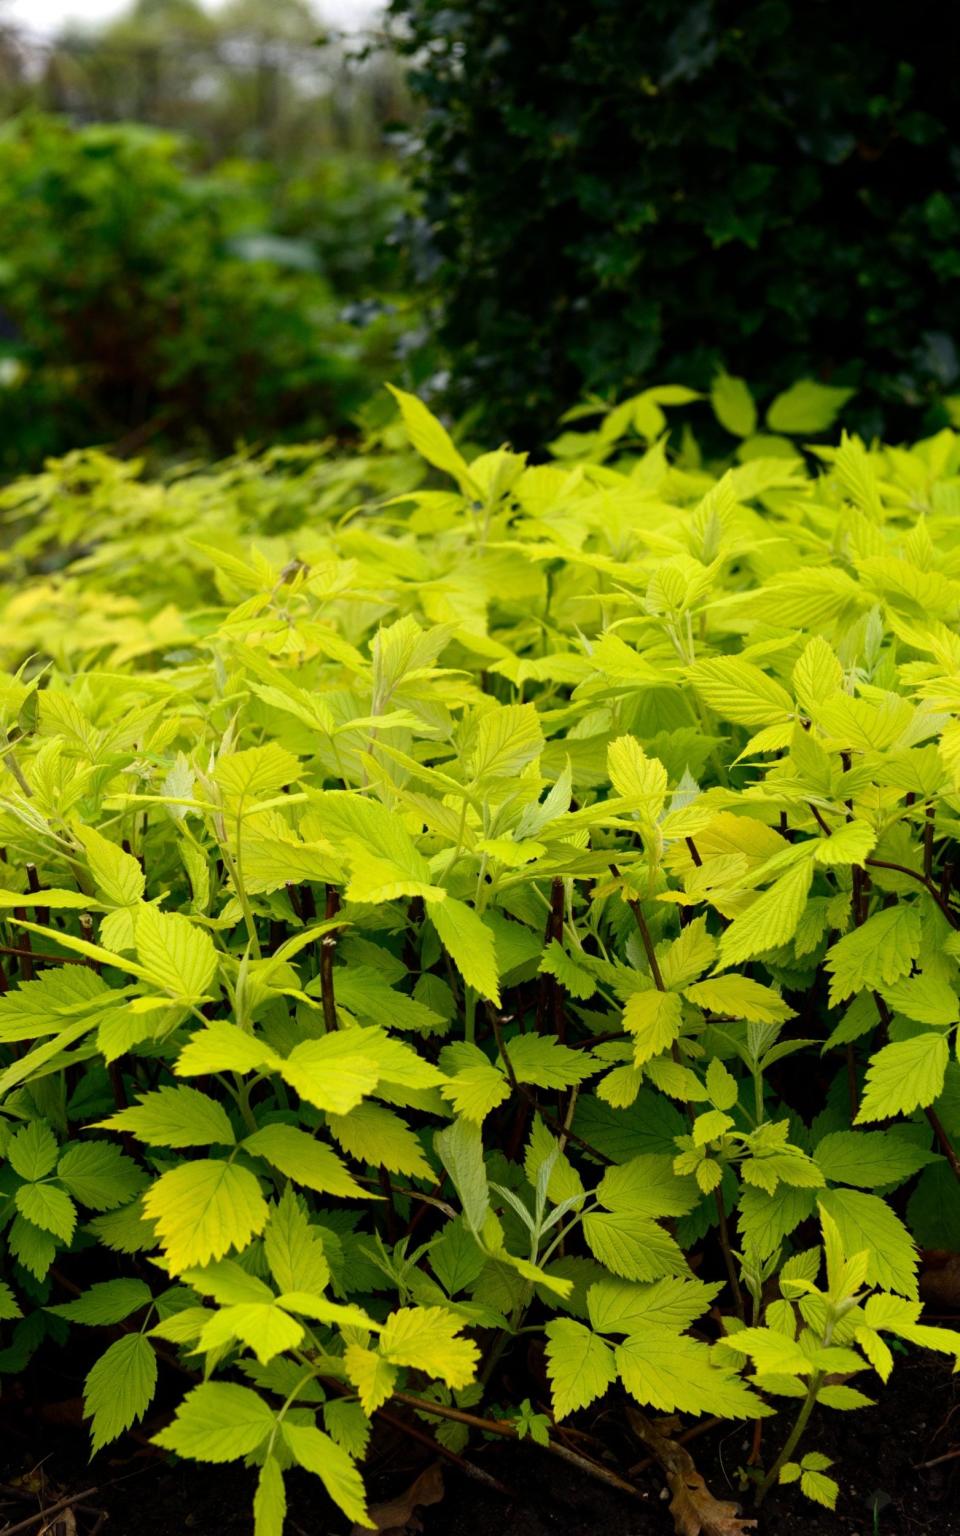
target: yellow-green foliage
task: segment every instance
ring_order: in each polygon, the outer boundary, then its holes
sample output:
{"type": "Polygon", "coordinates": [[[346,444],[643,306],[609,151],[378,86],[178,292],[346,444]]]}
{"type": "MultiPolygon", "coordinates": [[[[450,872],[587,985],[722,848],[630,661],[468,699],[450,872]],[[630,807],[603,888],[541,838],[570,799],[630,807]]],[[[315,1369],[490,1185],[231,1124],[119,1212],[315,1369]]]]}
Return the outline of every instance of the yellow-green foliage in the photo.
{"type": "MultiPolygon", "coordinates": [[[[814,1404],[842,1410],[869,1400],[843,1377],[890,1374],[889,1336],[956,1355],[956,1335],[919,1322],[916,1241],[956,1242],[960,1202],[949,1138],[960,1138],[960,1071],[955,1060],[960,910],[953,883],[960,796],[960,438],[950,431],[910,448],[753,449],[728,468],[669,453],[650,410],[683,402],[666,390],[559,444],[560,457],[534,466],[504,448],[468,461],[418,400],[400,395],[402,422],[350,460],[292,450],[144,483],[134,466],[81,454],[5,491],[2,843],[8,990],[0,1000],[0,1129],[5,1157],[7,1368],[21,1367],[53,1319],[125,1328],[89,1374],[86,1397],[97,1447],[145,1414],[157,1379],[152,1337],[202,1374],[158,1443],[200,1461],[250,1457],[260,1467],[257,1536],[282,1530],[284,1472],[294,1461],[317,1474],[349,1520],[367,1519],[360,1463],[375,1412],[401,1389],[433,1417],[449,1447],[468,1431],[443,1413],[479,1404],[484,1373],[521,1327],[543,1332],[557,1420],[611,1392],[661,1411],[750,1418],[801,1406],[758,1490],[790,1480],[829,1505],[838,1491],[817,1454],[789,1459],[814,1404]],[[65,1302],[50,1271],[93,1240],[110,1252],[103,1279],[65,1302]],[[687,1331],[718,1301],[727,1329],[713,1345],[687,1331]]],[[[523,1403],[517,1433],[551,1433],[523,1403]]]]}

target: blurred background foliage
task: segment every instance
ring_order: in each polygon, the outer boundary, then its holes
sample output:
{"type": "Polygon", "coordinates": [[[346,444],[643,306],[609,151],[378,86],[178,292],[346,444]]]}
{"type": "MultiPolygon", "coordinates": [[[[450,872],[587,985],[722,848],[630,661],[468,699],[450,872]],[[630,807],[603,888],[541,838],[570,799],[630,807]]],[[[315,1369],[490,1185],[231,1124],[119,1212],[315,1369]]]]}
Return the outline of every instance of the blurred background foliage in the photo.
{"type": "Polygon", "coordinates": [[[388,0],[386,12],[349,34],[328,26],[306,0],[229,0],[210,11],[193,0],[138,0],[115,21],[44,37],[4,23],[0,0],[0,474],[38,465],[46,454],[92,442],[173,455],[330,434],[342,439],[389,409],[379,386],[386,377],[418,389],[485,441],[542,442],[574,400],[612,401],[666,379],[707,392],[720,372],[747,378],[762,403],[801,377],[854,393],[843,414],[861,432],[895,435],[960,418],[960,165],[954,105],[960,11],[917,0],[906,25],[901,7],[856,8],[819,0],[552,0],[548,16],[539,0],[388,0]]]}
{"type": "Polygon", "coordinates": [[[346,434],[384,377],[397,377],[420,336],[420,309],[407,290],[402,230],[413,212],[413,196],[392,143],[410,119],[402,63],[373,30],[351,37],[326,33],[304,0],[235,0],[211,13],[189,0],[138,0],[129,12],[97,30],[70,28],[52,40],[8,27],[0,37],[0,473],[16,473],[78,444],[105,443],[130,451],[227,453],[235,444],[346,434]]]}

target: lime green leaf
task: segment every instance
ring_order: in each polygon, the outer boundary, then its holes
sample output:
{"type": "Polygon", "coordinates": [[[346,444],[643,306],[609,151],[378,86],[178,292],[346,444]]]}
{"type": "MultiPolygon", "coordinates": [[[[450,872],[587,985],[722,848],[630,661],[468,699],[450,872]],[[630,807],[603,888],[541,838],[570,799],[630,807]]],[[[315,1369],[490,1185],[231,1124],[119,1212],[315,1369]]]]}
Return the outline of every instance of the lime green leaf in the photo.
{"type": "Polygon", "coordinates": [[[684,996],[699,1007],[716,1015],[764,1024],[782,1023],[793,1016],[794,1012],[774,989],[743,975],[733,973],[710,977],[684,989],[684,996]]]}
{"type": "Polygon", "coordinates": [[[774,398],[768,410],[766,420],[770,430],[777,433],[800,434],[817,434],[827,431],[833,424],[843,406],[855,393],[854,389],[823,385],[813,380],[801,380],[774,398]]]}
{"type": "Polygon", "coordinates": [[[144,894],[145,878],[138,860],[106,838],[93,827],[76,826],[75,831],[87,854],[87,861],[99,892],[106,901],[118,906],[132,905],[139,902],[144,894]]]}
{"type": "Polygon", "coordinates": [[[712,407],[719,422],[727,431],[741,438],[748,438],[755,432],[757,418],[756,405],[744,380],[721,372],[715,378],[711,386],[710,397],[712,407]]]}
{"type": "Polygon", "coordinates": [[[608,772],[614,789],[652,822],[656,822],[664,807],[668,784],[667,770],[657,758],[649,757],[634,736],[624,735],[611,742],[608,748],[608,772]]]}
{"type": "Polygon", "coordinates": [[[840,1487],[834,1479],[817,1470],[802,1470],[800,1482],[802,1492],[812,1500],[831,1510],[835,1509],[840,1487]]]}
{"type": "Polygon", "coordinates": [[[269,1212],[255,1177],[249,1170],[218,1160],[186,1162],[165,1173],[150,1187],[143,1200],[146,1217],[154,1223],[173,1273],[221,1257],[231,1248],[243,1249],[265,1226],[269,1212]]]}
{"type": "Polygon", "coordinates": [[[565,1046],[552,1037],[530,1033],[516,1036],[507,1048],[516,1081],[538,1085],[544,1088],[560,1088],[582,1082],[598,1070],[597,1063],[586,1053],[565,1046]]]}
{"type": "Polygon", "coordinates": [[[428,463],[453,477],[464,492],[473,494],[475,490],[468,467],[446,430],[417,396],[388,384],[390,390],[399,405],[405,429],[413,447],[428,463]]]}
{"type": "Polygon", "coordinates": [[[280,1291],[286,1293],[301,1291],[318,1294],[324,1291],[330,1279],[330,1270],[320,1234],[311,1226],[303,1202],[289,1188],[270,1212],[264,1235],[264,1255],[270,1272],[280,1291]]]}
{"type": "Polygon", "coordinates": [[[722,1287],[720,1283],[707,1283],[685,1276],[668,1277],[649,1284],[638,1284],[626,1281],[602,1280],[590,1286],[587,1293],[587,1306],[591,1324],[598,1332],[624,1335],[640,1332],[649,1324],[658,1325],[679,1333],[703,1316],[722,1287]]]}
{"type": "Polygon", "coordinates": [[[908,974],[919,953],[921,937],[919,912],[915,906],[901,902],[894,906],[873,914],[863,925],[842,937],[828,951],[825,964],[831,977],[829,1002],[832,1007],[862,989],[880,989],[890,986],[908,974]]]}
{"type": "Polygon", "coordinates": [[[430,904],[430,917],[439,938],[466,983],[497,1006],[500,1002],[499,981],[494,937],[475,910],[462,901],[448,897],[443,901],[430,904]]]}
{"type": "Polygon", "coordinates": [[[282,1470],[276,1458],[271,1455],[264,1462],[260,1470],[254,1501],[254,1536],[283,1536],[286,1508],[286,1496],[282,1470]]]}
{"type": "Polygon", "coordinates": [[[180,913],[164,913],[152,906],[145,906],[138,911],[135,928],[137,957],[152,981],[170,996],[184,1002],[197,1003],[205,998],[216,974],[217,962],[216,952],[209,934],[196,926],[180,913]]]}
{"type": "Polygon", "coordinates": [[[350,1342],[345,1351],[344,1364],[348,1378],[357,1390],[364,1412],[370,1416],[392,1395],[398,1378],[398,1368],[377,1352],[350,1342]]]}
{"type": "Polygon", "coordinates": [[[891,1132],[841,1132],[829,1133],[817,1144],[813,1156],[828,1179],[868,1190],[901,1183],[925,1166],[937,1161],[937,1155],[891,1132]]]}
{"type": "Polygon", "coordinates": [[[819,1205],[836,1223],[845,1254],[854,1254],[869,1250],[867,1280],[871,1284],[913,1299],[917,1293],[916,1271],[918,1260],[917,1249],[907,1229],[887,1204],[878,1196],[847,1189],[831,1189],[819,1192],[819,1205]]]}
{"type": "Polygon", "coordinates": [[[434,1134],[434,1148],[448,1174],[459,1197],[468,1226],[476,1236],[482,1231],[489,1207],[489,1192],[481,1134],[478,1126],[460,1116],[446,1129],[434,1134]]]}
{"type": "Polygon", "coordinates": [[[226,1020],[215,1020],[194,1034],[181,1052],[174,1069],[177,1076],[192,1076],[229,1071],[245,1073],[277,1068],[280,1060],[274,1051],[262,1040],[226,1020]]]}
{"type": "Polygon", "coordinates": [[[288,1178],[308,1189],[345,1198],[369,1198],[368,1192],[358,1185],[346,1167],[331,1149],[306,1132],[286,1124],[273,1124],[263,1127],[245,1139],[243,1145],[246,1151],[264,1158],[288,1178]]]}
{"type": "Polygon", "coordinates": [[[794,712],[793,702],[784,687],[753,663],[734,656],[720,656],[697,662],[689,669],[688,677],[695,690],[720,717],[747,726],[759,726],[790,721],[794,712]]]}
{"type": "Polygon", "coordinates": [[[949,1054],[949,1042],[944,1034],[925,1033],[884,1047],[870,1059],[863,1097],[855,1120],[859,1124],[886,1119],[899,1114],[909,1114],[919,1106],[924,1107],[933,1103],[942,1091],[949,1054]]]}
{"type": "Polygon", "coordinates": [[[105,1326],[122,1321],[136,1311],[151,1304],[152,1298],[150,1290],[144,1281],[135,1279],[117,1279],[93,1285],[75,1300],[46,1308],[52,1313],[73,1322],[94,1326],[105,1326]]]}
{"type": "Polygon", "coordinates": [[[236,1138],[230,1121],[222,1104],[196,1089],[187,1086],[163,1087],[141,1096],[136,1105],[117,1112],[106,1120],[96,1123],[98,1127],[118,1131],[128,1131],[147,1144],[177,1148],[219,1144],[232,1145],[236,1138]]]}
{"type": "Polygon", "coordinates": [[[239,800],[255,798],[279,789],[296,780],[300,771],[299,759],[275,742],[270,742],[264,745],[233,753],[219,758],[214,771],[214,778],[226,794],[239,800]]]}
{"type": "Polygon", "coordinates": [[[610,1212],[603,1211],[588,1213],[583,1220],[584,1237],[592,1253],[611,1272],[626,1279],[648,1281],[662,1276],[682,1273],[687,1267],[681,1251],[675,1241],[653,1220],[638,1217],[631,1211],[610,1212]]]}
{"type": "Polygon", "coordinates": [[[720,953],[723,966],[735,965],[787,942],[794,934],[805,906],[813,874],[812,865],[806,860],[794,865],[771,886],[759,895],[743,913],[734,919],[721,938],[720,953]]]}
{"type": "Polygon", "coordinates": [[[601,1396],[616,1379],[616,1364],[612,1350],[588,1328],[574,1320],[561,1318],[552,1320],[545,1326],[547,1371],[551,1383],[554,1414],[559,1420],[577,1409],[587,1406],[601,1396]]]}
{"type": "Polygon", "coordinates": [[[708,1347],[660,1326],[646,1325],[641,1333],[632,1336],[616,1347],[617,1368],[626,1390],[640,1403],[664,1412],[677,1411],[737,1418],[756,1418],[772,1412],[737,1376],[711,1364],[708,1347]]]}
{"type": "Polygon", "coordinates": [[[302,1467],[320,1478],[328,1494],[350,1521],[362,1526],[370,1525],[362,1479],[351,1457],[328,1435],[315,1427],[295,1424],[286,1418],[282,1424],[282,1433],[288,1449],[296,1462],[302,1467]]]}
{"type": "Polygon", "coordinates": [[[288,1058],[279,1064],[284,1077],[302,1098],[319,1108],[341,1116],[346,1115],[376,1088],[381,1074],[366,1029],[337,1030],[320,1038],[303,1041],[292,1050],[288,1058]]]}
{"type": "Polygon", "coordinates": [[[142,1417],[153,1398],[157,1380],[157,1364],[155,1352],[148,1339],[139,1333],[129,1333],[114,1342],[97,1361],[87,1376],[84,1387],[84,1414],[92,1418],[91,1441],[94,1452],[117,1437],[142,1417]]]}
{"type": "Polygon", "coordinates": [[[478,1348],[473,1342],[458,1336],[464,1324],[462,1319],[441,1307],[413,1307],[392,1312],[387,1319],[380,1336],[379,1346],[381,1355],[393,1364],[413,1367],[443,1381],[454,1390],[465,1387],[473,1380],[480,1357],[478,1348]]]}
{"type": "Polygon", "coordinates": [[[678,994],[651,989],[632,994],[627,1000],[624,1012],[624,1027],[633,1038],[633,1057],[635,1066],[640,1066],[670,1047],[679,1036],[682,1012],[681,998],[678,994]]]}
{"type": "Polygon", "coordinates": [[[246,1387],[226,1382],[208,1382],[193,1388],[179,1405],[173,1422],[154,1437],[154,1443],[187,1459],[216,1463],[237,1460],[254,1452],[272,1431],[275,1424],[274,1414],[259,1394],[246,1387]]]}
{"type": "Polygon", "coordinates": [[[327,1122],[331,1134],[345,1152],[361,1162],[384,1167],[389,1171],[427,1178],[432,1175],[418,1138],[399,1115],[379,1105],[364,1102],[345,1115],[328,1114],[327,1122]]]}

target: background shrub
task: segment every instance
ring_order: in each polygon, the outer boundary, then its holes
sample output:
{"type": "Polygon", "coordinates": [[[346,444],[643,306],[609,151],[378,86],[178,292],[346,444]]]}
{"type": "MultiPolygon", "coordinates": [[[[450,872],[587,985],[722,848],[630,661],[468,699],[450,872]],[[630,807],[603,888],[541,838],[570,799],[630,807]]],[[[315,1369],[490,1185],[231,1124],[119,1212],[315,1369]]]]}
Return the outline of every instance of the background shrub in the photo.
{"type": "Polygon", "coordinates": [[[585,389],[624,390],[657,374],[704,386],[719,363],[776,388],[810,373],[834,384],[862,384],[860,426],[898,425],[902,405],[933,401],[957,377],[959,181],[952,123],[958,15],[921,0],[906,28],[897,8],[877,7],[869,15],[821,0],[755,0],[748,4],[649,0],[557,1],[544,28],[542,6],[530,0],[505,7],[496,0],[391,0],[424,110],[420,167],[430,252],[424,270],[440,290],[443,338],[457,362],[451,401],[475,408],[487,431],[530,443],[585,389]]]}
{"type": "Polygon", "coordinates": [[[31,116],[9,122],[0,133],[0,319],[0,467],[8,472],[80,443],[113,442],[129,435],[189,446],[232,447],[237,439],[316,435],[343,428],[388,365],[398,325],[382,302],[368,306],[363,325],[347,323],[333,283],[348,279],[345,296],[355,301],[391,287],[391,268],[379,245],[398,199],[396,178],[365,176],[362,161],[340,168],[319,166],[296,182],[285,225],[277,216],[284,190],[278,174],[237,164],[215,173],[194,173],[182,139],[133,125],[74,128],[59,119],[31,116]],[[361,257],[356,233],[345,239],[356,218],[367,232],[361,257]],[[339,253],[349,243],[355,257],[350,265],[339,253]]]}

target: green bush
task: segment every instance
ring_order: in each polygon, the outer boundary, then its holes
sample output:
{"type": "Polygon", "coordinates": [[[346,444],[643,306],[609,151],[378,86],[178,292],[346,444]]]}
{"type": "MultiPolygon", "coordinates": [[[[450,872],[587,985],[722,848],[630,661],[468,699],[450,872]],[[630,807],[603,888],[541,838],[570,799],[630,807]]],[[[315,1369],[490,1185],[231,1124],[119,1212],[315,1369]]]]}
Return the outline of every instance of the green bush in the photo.
{"type": "Polygon", "coordinates": [[[453,359],[452,403],[476,409],[485,433],[531,446],[552,429],[560,410],[583,391],[636,388],[669,372],[691,386],[706,387],[719,365],[778,389],[807,374],[828,383],[862,386],[860,430],[907,432],[901,407],[936,401],[960,375],[960,183],[954,145],[954,66],[958,20],[927,1],[905,21],[895,7],[877,7],[866,24],[858,9],[821,0],[754,0],[737,6],[702,0],[558,0],[544,28],[542,5],[524,0],[505,8],[498,0],[391,0],[399,39],[410,55],[412,86],[423,107],[421,173],[429,272],[440,297],[442,337],[453,359]]]}
{"type": "Polygon", "coordinates": [[[960,1242],[957,835],[960,828],[960,436],[947,430],[910,448],[870,448],[848,434],[807,461],[787,448],[705,468],[692,441],[670,455],[653,415],[684,404],[676,385],[632,400],[539,467],[504,449],[467,460],[415,397],[399,397],[411,455],[394,423],[353,459],[290,449],[152,483],[102,454],[77,454],[2,493],[13,539],[4,556],[0,904],[6,989],[0,999],[4,1369],[21,1371],[45,1338],[109,1328],[84,1390],[95,1450],[147,1414],[169,1355],[196,1377],[155,1443],[186,1458],[258,1466],[257,1536],[282,1531],[286,1469],[314,1472],[349,1522],[369,1519],[359,1467],[381,1406],[436,1426],[442,1454],[481,1431],[557,1445],[555,1424],[595,1404],[732,1419],[779,1418],[764,1434],[766,1468],[740,1470],[759,1498],[788,1482],[832,1509],[839,1492],[824,1455],[797,1447],[811,1413],[856,1410],[906,1347],[960,1355],[958,1334],[920,1322],[917,1245],[960,1242]],[[530,1337],[543,1346],[548,1382],[524,1381],[530,1337]]]}
{"type": "MultiPolygon", "coordinates": [[[[383,310],[367,326],[349,325],[340,315],[344,298],[359,298],[387,279],[384,263],[367,254],[343,296],[333,286],[345,269],[331,254],[331,230],[376,211],[382,231],[392,202],[383,176],[365,202],[360,194],[361,168],[297,184],[296,230],[277,229],[272,207],[280,195],[264,186],[265,174],[235,166],[222,174],[193,174],[182,142],[173,136],[129,126],[74,129],[56,119],[31,117],[8,123],[0,132],[0,393],[0,472],[39,464],[45,455],[90,442],[115,442],[132,434],[182,449],[207,445],[224,452],[241,439],[301,437],[342,430],[389,364],[401,323],[383,310]],[[315,244],[310,241],[309,219],[319,220],[329,190],[328,218],[315,244]],[[356,206],[336,212],[333,205],[349,193],[356,206]]],[[[367,227],[372,247],[379,229],[367,227]]]]}

